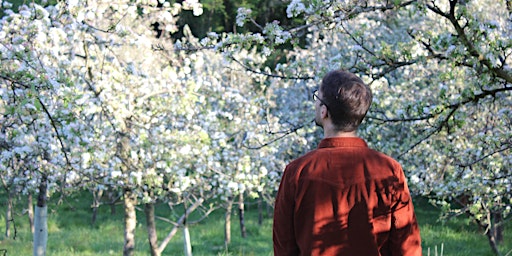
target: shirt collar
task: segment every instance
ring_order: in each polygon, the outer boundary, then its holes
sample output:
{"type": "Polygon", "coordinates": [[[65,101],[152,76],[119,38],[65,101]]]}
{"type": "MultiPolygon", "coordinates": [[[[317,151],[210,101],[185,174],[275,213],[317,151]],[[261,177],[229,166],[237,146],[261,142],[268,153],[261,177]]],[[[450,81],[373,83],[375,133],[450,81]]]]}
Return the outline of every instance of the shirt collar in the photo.
{"type": "Polygon", "coordinates": [[[333,137],[329,138],[325,138],[321,140],[318,146],[318,148],[342,147],[368,147],[365,141],[362,139],[358,137],[333,137]]]}

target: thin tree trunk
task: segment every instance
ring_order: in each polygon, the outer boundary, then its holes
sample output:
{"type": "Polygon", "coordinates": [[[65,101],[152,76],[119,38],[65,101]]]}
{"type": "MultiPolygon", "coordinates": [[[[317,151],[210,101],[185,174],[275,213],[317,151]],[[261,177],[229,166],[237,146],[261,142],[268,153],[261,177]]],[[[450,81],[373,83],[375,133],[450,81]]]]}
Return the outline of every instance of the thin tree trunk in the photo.
{"type": "Polygon", "coordinates": [[[92,191],[93,195],[92,214],[92,218],[91,222],[93,226],[94,225],[97,219],[97,215],[98,209],[100,205],[100,200],[103,194],[103,190],[101,189],[97,190],[95,189],[92,191]]]}
{"type": "Polygon", "coordinates": [[[123,256],[133,256],[135,252],[135,239],[136,217],[136,213],[135,208],[137,201],[136,195],[129,189],[125,189],[124,194],[124,212],[125,224],[124,241],[123,256]]]}
{"type": "Polygon", "coordinates": [[[495,255],[501,255],[498,248],[498,244],[497,244],[494,236],[493,235],[493,228],[487,232],[487,234],[488,240],[490,244],[491,248],[495,255]]]}
{"type": "Polygon", "coordinates": [[[151,256],[161,256],[160,252],[158,248],[158,241],[156,228],[155,219],[154,208],[154,204],[152,203],[146,203],[144,209],[145,214],[146,218],[146,223],[147,227],[148,237],[150,248],[150,252],[151,256]]]}
{"type": "Polygon", "coordinates": [[[10,224],[13,219],[12,213],[13,209],[13,200],[12,193],[9,191],[7,191],[8,198],[7,201],[7,206],[5,222],[5,236],[6,238],[10,238],[11,232],[10,224]]]}
{"type": "Polygon", "coordinates": [[[42,256],[46,255],[47,240],[48,236],[47,221],[47,206],[40,207],[38,204],[35,208],[35,223],[34,228],[35,226],[34,239],[34,250],[33,252],[34,256],[42,256]]]}
{"type": "Polygon", "coordinates": [[[246,233],[245,220],[244,201],[244,197],[242,192],[240,192],[239,195],[239,219],[240,223],[241,235],[242,238],[246,238],[246,233]]]}
{"type": "MultiPolygon", "coordinates": [[[[192,250],[191,245],[190,236],[187,223],[188,215],[186,214],[184,215],[183,224],[183,233],[184,251],[184,255],[187,256],[192,256],[192,250]]],[[[185,211],[186,213],[188,209],[187,206],[187,202],[185,198],[184,199],[184,205],[185,211]]]]}
{"type": "Polygon", "coordinates": [[[260,192],[258,192],[258,199],[257,203],[258,209],[258,224],[260,227],[263,223],[263,204],[262,193],[260,192]]]}
{"type": "Polygon", "coordinates": [[[110,207],[111,215],[115,215],[116,214],[116,210],[115,206],[117,199],[118,198],[114,197],[114,192],[110,190],[108,193],[108,198],[110,203],[110,207]]]}
{"type": "Polygon", "coordinates": [[[496,228],[492,212],[488,212],[487,214],[487,218],[489,223],[485,226],[488,230],[487,229],[486,235],[487,235],[490,246],[495,255],[501,256],[499,255],[501,255],[498,248],[498,243],[496,240],[496,233],[495,228],[496,228]]]}
{"type": "Polygon", "coordinates": [[[39,188],[39,193],[35,210],[35,214],[34,227],[35,228],[33,246],[33,256],[42,256],[46,255],[47,239],[48,239],[47,214],[47,177],[43,174],[39,188]]]}
{"type": "Polygon", "coordinates": [[[233,202],[233,198],[230,196],[228,198],[225,216],[225,223],[224,227],[225,239],[225,246],[226,250],[227,250],[229,243],[230,245],[231,237],[231,218],[233,202]]]}
{"type": "Polygon", "coordinates": [[[192,256],[192,252],[190,236],[188,226],[185,220],[183,228],[184,242],[184,255],[187,256],[192,256]]]}
{"type": "MultiPolygon", "coordinates": [[[[137,195],[132,190],[128,184],[123,189],[123,193],[124,219],[125,223],[123,255],[126,256],[133,256],[135,253],[135,231],[137,222],[136,215],[137,195]]],[[[116,153],[123,162],[124,168],[121,169],[124,174],[128,174],[133,170],[134,166],[131,162],[130,157],[130,153],[131,149],[130,144],[130,138],[132,122],[131,117],[127,117],[124,121],[125,128],[121,128],[122,133],[119,133],[119,140],[117,147],[116,153]]]]}
{"type": "Polygon", "coordinates": [[[197,200],[191,207],[187,208],[184,214],[182,215],[173,228],[163,240],[158,249],[161,254],[165,248],[170,241],[177,232],[179,228],[185,221],[188,215],[204,202],[204,199],[200,198],[202,199],[197,200]]]}
{"type": "Polygon", "coordinates": [[[35,227],[34,226],[34,213],[33,198],[32,193],[29,193],[28,196],[27,200],[28,202],[27,207],[30,228],[32,234],[34,234],[35,227]]]}
{"type": "Polygon", "coordinates": [[[503,237],[503,230],[504,232],[503,223],[503,217],[502,213],[496,212],[494,213],[492,213],[492,217],[493,221],[492,221],[494,228],[493,227],[494,232],[494,236],[498,245],[502,243],[504,238],[503,237]]]}

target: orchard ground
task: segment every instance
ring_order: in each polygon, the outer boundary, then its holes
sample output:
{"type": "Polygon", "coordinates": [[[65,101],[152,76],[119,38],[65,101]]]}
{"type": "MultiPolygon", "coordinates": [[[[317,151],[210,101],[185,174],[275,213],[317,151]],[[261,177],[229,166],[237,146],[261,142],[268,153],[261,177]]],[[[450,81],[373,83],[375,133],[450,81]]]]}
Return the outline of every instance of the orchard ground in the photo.
{"type": "MultiPolygon", "coordinates": [[[[88,193],[81,193],[64,199],[63,203],[57,204],[58,197],[54,197],[49,204],[49,230],[48,255],[62,256],[77,255],[118,255],[122,253],[123,245],[123,210],[121,204],[115,206],[115,213],[112,214],[110,205],[103,205],[99,208],[96,222],[91,226],[92,212],[91,208],[92,196],[88,193]]],[[[237,207],[233,207],[232,226],[232,240],[227,250],[224,245],[224,209],[218,209],[201,222],[190,226],[193,255],[272,255],[272,207],[264,208],[262,226],[258,225],[258,210],[255,201],[250,201],[245,204],[247,237],[241,238],[237,207]]],[[[439,221],[441,211],[433,206],[425,198],[417,197],[414,202],[421,230],[424,255],[493,255],[487,239],[482,230],[477,229],[466,216],[459,216],[443,222],[439,221]]],[[[11,222],[11,238],[5,238],[5,222],[6,196],[2,193],[0,197],[0,204],[2,211],[0,226],[2,237],[0,241],[0,255],[32,255],[32,240],[27,215],[23,210],[26,201],[20,199],[16,200],[14,218],[11,222]]],[[[143,210],[139,209],[137,213],[138,222],[136,234],[136,255],[149,255],[148,243],[143,210]]],[[[181,231],[170,242],[162,255],[183,255],[183,247],[181,231]]],[[[182,213],[182,209],[169,210],[167,204],[160,204],[157,210],[157,215],[176,221],[182,213]]],[[[500,248],[503,255],[510,255],[512,248],[512,226],[509,222],[505,229],[504,241],[500,248]]],[[[173,228],[170,224],[157,220],[160,240],[173,228]]],[[[193,214],[189,219],[191,223],[199,217],[193,214]]]]}

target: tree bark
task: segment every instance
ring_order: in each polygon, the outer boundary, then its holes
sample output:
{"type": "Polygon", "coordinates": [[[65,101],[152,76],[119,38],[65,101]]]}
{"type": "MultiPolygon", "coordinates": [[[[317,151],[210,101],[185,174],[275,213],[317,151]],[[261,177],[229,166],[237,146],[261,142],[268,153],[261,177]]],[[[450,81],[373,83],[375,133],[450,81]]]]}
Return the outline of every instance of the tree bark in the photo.
{"type": "Polygon", "coordinates": [[[11,233],[11,229],[10,224],[12,220],[13,222],[12,210],[13,212],[13,202],[12,193],[9,191],[7,191],[8,198],[7,199],[7,206],[5,222],[5,236],[6,238],[10,238],[11,233]]]}
{"type": "Polygon", "coordinates": [[[34,226],[34,213],[33,198],[32,193],[30,193],[28,194],[27,203],[27,207],[30,228],[32,234],[34,234],[35,227],[34,226]]]}
{"type": "Polygon", "coordinates": [[[124,194],[124,212],[125,224],[124,241],[123,256],[133,256],[135,252],[135,238],[136,218],[136,214],[135,207],[137,202],[137,198],[135,194],[129,189],[125,189],[124,194]]]}
{"type": "Polygon", "coordinates": [[[158,247],[158,241],[156,228],[155,219],[154,208],[154,204],[152,203],[146,203],[144,209],[145,214],[146,218],[146,223],[147,227],[148,237],[150,248],[150,252],[151,256],[160,256],[161,254],[158,247]]]}
{"type": "Polygon", "coordinates": [[[115,206],[117,199],[114,195],[114,192],[110,190],[108,192],[108,197],[110,204],[110,209],[111,215],[115,215],[116,214],[116,210],[115,206]]]}
{"type": "Polygon", "coordinates": [[[489,241],[491,248],[495,255],[500,255],[499,249],[498,248],[498,244],[497,244],[494,236],[492,230],[491,230],[487,232],[488,241],[489,241]]]}
{"type": "MultiPolygon", "coordinates": [[[[137,222],[136,217],[137,194],[135,193],[130,185],[126,185],[123,189],[124,220],[125,222],[123,256],[133,256],[135,253],[135,231],[137,222]]],[[[127,175],[136,168],[132,163],[130,159],[131,146],[130,145],[130,137],[132,122],[131,117],[129,117],[123,121],[125,126],[121,128],[122,133],[118,133],[119,139],[116,150],[116,154],[123,163],[123,168],[121,168],[122,172],[127,175]]]]}
{"type": "Polygon", "coordinates": [[[33,256],[42,256],[46,255],[46,251],[48,235],[47,217],[47,177],[43,174],[39,187],[39,193],[35,210],[34,229],[35,227],[33,246],[33,256]]]}
{"type": "Polygon", "coordinates": [[[231,216],[233,203],[233,199],[230,195],[230,197],[228,197],[226,210],[225,217],[224,234],[225,232],[225,246],[226,250],[227,250],[229,243],[230,245],[231,239],[231,216]]]}
{"type": "Polygon", "coordinates": [[[487,215],[489,222],[486,226],[487,230],[486,235],[488,238],[489,243],[491,248],[495,255],[501,255],[499,251],[499,247],[498,246],[499,242],[497,238],[499,232],[497,229],[497,225],[495,213],[491,212],[488,212],[487,215]]]}
{"type": "Polygon", "coordinates": [[[165,248],[172,238],[177,232],[179,228],[185,221],[188,215],[204,202],[204,199],[200,198],[202,199],[197,200],[193,205],[186,209],[185,213],[183,214],[173,228],[163,240],[161,244],[159,246],[159,252],[162,253],[165,248]]]}
{"type": "Polygon", "coordinates": [[[91,224],[94,225],[95,223],[96,222],[98,209],[100,205],[100,200],[103,194],[103,190],[101,189],[97,190],[95,189],[92,191],[93,195],[92,213],[92,217],[91,224]]]}
{"type": "Polygon", "coordinates": [[[187,256],[192,256],[192,252],[190,236],[188,226],[185,221],[184,224],[183,228],[184,242],[184,255],[187,256]]]}
{"type": "Polygon", "coordinates": [[[242,192],[240,193],[239,194],[239,219],[240,223],[241,235],[242,238],[246,238],[246,234],[245,219],[244,201],[244,197],[242,192]]]}
{"type": "Polygon", "coordinates": [[[504,238],[503,237],[504,228],[503,223],[503,217],[502,213],[497,212],[493,212],[495,213],[492,213],[493,226],[494,226],[493,230],[494,232],[493,236],[494,236],[498,245],[502,243],[504,238]]]}
{"type": "MultiPolygon", "coordinates": [[[[183,233],[184,251],[184,255],[187,256],[192,256],[192,250],[191,245],[190,236],[188,228],[188,222],[187,224],[188,215],[186,214],[184,215],[183,224],[183,233]]],[[[184,203],[185,213],[186,213],[188,209],[186,201],[186,199],[184,199],[184,203]]]]}
{"type": "Polygon", "coordinates": [[[34,241],[33,256],[42,256],[46,255],[46,251],[48,235],[47,222],[47,206],[40,207],[39,205],[35,207],[35,222],[34,226],[35,228],[34,237],[34,241]]]}
{"type": "Polygon", "coordinates": [[[258,207],[258,224],[260,227],[263,223],[263,204],[262,193],[260,192],[258,192],[258,199],[257,203],[258,207]]]}

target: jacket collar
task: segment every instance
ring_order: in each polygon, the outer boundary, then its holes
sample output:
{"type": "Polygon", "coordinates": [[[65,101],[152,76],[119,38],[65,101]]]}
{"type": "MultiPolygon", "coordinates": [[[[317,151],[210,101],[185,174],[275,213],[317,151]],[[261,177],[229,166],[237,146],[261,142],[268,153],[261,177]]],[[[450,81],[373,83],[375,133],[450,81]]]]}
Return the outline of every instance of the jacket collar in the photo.
{"type": "Polygon", "coordinates": [[[366,142],[362,139],[358,137],[332,137],[330,138],[325,138],[321,140],[318,146],[318,148],[322,148],[341,147],[368,147],[366,142]]]}

